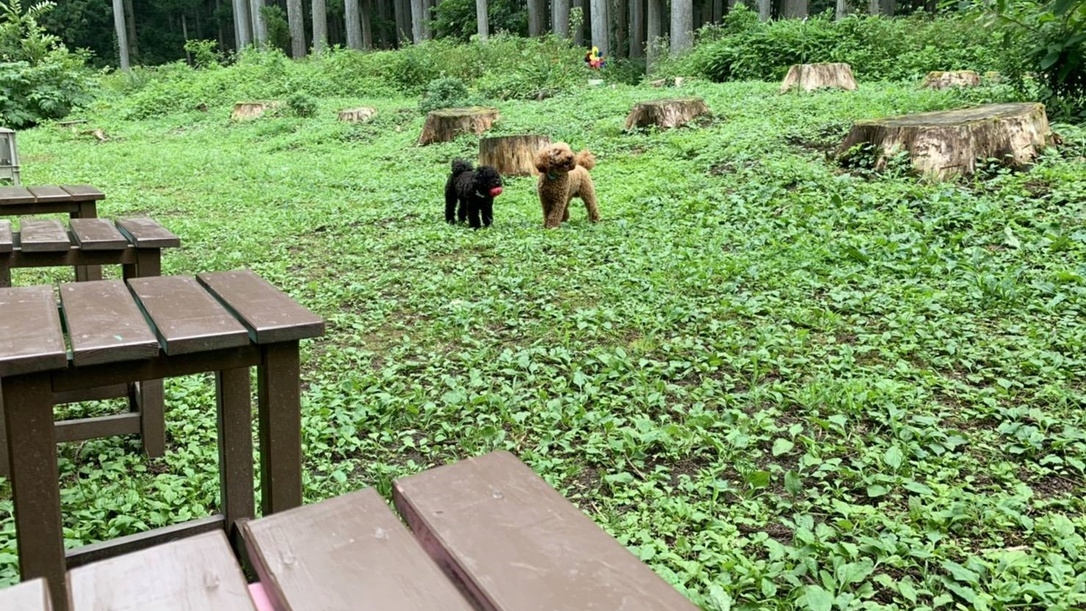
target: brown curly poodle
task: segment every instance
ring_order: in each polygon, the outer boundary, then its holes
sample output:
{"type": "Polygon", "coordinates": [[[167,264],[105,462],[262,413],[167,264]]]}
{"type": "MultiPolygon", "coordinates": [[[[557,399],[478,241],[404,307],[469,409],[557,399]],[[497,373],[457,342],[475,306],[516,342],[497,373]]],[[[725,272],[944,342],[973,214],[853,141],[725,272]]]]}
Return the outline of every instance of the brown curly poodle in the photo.
{"type": "Polygon", "coordinates": [[[594,223],[600,221],[594,185],[589,172],[595,165],[595,157],[586,149],[575,155],[568,144],[559,141],[537,151],[534,157],[534,163],[540,174],[537,185],[537,189],[543,210],[545,228],[550,229],[557,228],[563,222],[569,220],[568,206],[573,197],[578,197],[585,203],[590,221],[594,223]]]}

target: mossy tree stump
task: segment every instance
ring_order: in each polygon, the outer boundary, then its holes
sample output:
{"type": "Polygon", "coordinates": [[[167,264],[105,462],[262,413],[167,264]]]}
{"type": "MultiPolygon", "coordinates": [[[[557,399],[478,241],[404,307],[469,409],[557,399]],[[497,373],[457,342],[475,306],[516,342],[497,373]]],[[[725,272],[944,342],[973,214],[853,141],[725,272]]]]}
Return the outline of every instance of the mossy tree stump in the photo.
{"type": "Polygon", "coordinates": [[[784,93],[794,88],[799,88],[806,92],[824,88],[837,88],[851,91],[857,89],[857,85],[849,64],[843,63],[821,63],[817,64],[800,64],[791,66],[780,87],[780,93],[784,93]]]}
{"type": "Polygon", "coordinates": [[[645,128],[654,125],[662,129],[672,128],[682,126],[694,118],[709,113],[709,109],[701,98],[690,97],[655,100],[636,104],[628,115],[625,125],[626,130],[645,128]]]}
{"type": "Polygon", "coordinates": [[[871,144],[874,149],[876,171],[885,168],[887,158],[902,150],[907,151],[913,168],[927,178],[943,179],[958,175],[970,175],[975,171],[977,160],[996,159],[1010,167],[1023,167],[1037,157],[1050,142],[1051,136],[1044,105],[1038,103],[987,104],[974,108],[930,112],[856,122],[837,151],[839,160],[848,161],[858,145],[871,144]]]}
{"type": "Polygon", "coordinates": [[[533,163],[534,154],[540,149],[552,143],[549,137],[540,135],[515,135],[509,136],[482,138],[479,144],[479,154],[478,161],[479,165],[488,165],[495,168],[504,176],[527,176],[539,174],[533,163]]]}
{"type": "Polygon", "coordinates": [[[369,120],[377,113],[376,109],[369,107],[359,107],[357,108],[347,109],[340,111],[337,116],[337,120],[342,121],[355,123],[356,122],[364,122],[369,120]]]}
{"type": "Polygon", "coordinates": [[[418,142],[420,146],[438,142],[447,142],[462,134],[469,133],[479,135],[485,132],[500,116],[497,109],[485,107],[469,107],[467,108],[453,108],[437,110],[429,112],[418,142]]]}
{"type": "Polygon", "coordinates": [[[282,103],[278,101],[253,101],[251,102],[239,102],[235,103],[231,116],[231,120],[239,121],[255,119],[261,117],[265,112],[277,109],[282,103]]]}
{"type": "Polygon", "coordinates": [[[978,86],[982,83],[980,77],[975,71],[969,70],[962,70],[958,71],[933,71],[928,73],[923,80],[922,87],[932,89],[943,89],[955,87],[973,87],[978,86]]]}

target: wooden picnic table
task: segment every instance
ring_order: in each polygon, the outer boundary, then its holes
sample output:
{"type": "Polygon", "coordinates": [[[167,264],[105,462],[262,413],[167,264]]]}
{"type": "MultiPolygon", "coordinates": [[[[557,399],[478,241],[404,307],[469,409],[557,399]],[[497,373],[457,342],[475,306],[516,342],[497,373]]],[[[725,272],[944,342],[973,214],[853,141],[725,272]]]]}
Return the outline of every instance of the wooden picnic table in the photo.
{"type": "MultiPolygon", "coordinates": [[[[19,216],[41,214],[68,213],[71,219],[84,219],[97,218],[97,202],[105,198],[105,194],[91,185],[50,185],[29,187],[11,186],[0,187],[0,216],[19,216]]],[[[76,281],[97,280],[102,279],[100,267],[93,265],[76,267],[76,281]]]]}
{"type": "MultiPolygon", "coordinates": [[[[395,507],[407,520],[407,528],[376,490],[370,488],[241,523],[241,533],[259,584],[249,585],[222,531],[201,534],[73,569],[66,576],[72,599],[71,611],[113,610],[198,611],[314,610],[331,611],[696,611],[697,607],[509,452],[498,451],[393,480],[395,507]]],[[[0,592],[0,607],[19,596],[38,605],[21,608],[39,611],[45,587],[39,580],[0,592]]]]}
{"type": "Polygon", "coordinates": [[[262,512],[267,515],[295,507],[302,503],[299,356],[299,340],[324,334],[324,321],[252,272],[245,270],[184,276],[163,276],[60,284],[59,290],[65,323],[62,327],[52,286],[0,287],[0,385],[5,415],[20,574],[23,580],[46,577],[54,606],[60,611],[69,609],[64,577],[65,569],[197,532],[230,529],[237,521],[255,516],[249,368],[257,367],[262,512]],[[53,413],[56,396],[107,385],[161,379],[205,372],[216,374],[221,513],[207,518],[64,552],[53,413]]]}

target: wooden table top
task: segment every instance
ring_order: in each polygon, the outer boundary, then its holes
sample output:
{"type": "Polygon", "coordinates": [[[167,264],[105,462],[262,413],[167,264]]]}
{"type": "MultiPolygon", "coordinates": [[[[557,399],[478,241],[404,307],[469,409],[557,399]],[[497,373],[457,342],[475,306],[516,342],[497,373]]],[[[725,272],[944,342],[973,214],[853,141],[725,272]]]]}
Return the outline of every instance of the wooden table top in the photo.
{"type": "Polygon", "coordinates": [[[224,349],[252,344],[261,345],[316,337],[324,334],[324,320],[251,271],[239,270],[186,276],[163,276],[115,280],[69,283],[59,285],[61,309],[57,308],[53,286],[0,288],[0,370],[0,377],[109,363],[224,349]],[[61,326],[61,311],[66,324],[61,326]]]}
{"type": "Polygon", "coordinates": [[[15,186],[8,186],[0,187],[0,208],[6,205],[29,204],[35,203],[40,204],[94,201],[99,201],[105,198],[105,194],[91,185],[48,185],[31,187],[15,186]]]}

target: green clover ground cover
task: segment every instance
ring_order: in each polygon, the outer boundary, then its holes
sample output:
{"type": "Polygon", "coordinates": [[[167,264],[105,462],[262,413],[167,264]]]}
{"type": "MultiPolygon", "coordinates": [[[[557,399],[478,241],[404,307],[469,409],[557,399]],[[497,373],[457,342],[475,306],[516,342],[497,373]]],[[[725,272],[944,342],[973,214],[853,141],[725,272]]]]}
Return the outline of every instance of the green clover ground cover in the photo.
{"type": "MultiPolygon", "coordinates": [[[[87,117],[110,136],[108,143],[49,125],[19,135],[28,184],[90,182],[108,193],[101,215],[149,213],[183,237],[183,248],[165,255],[166,274],[249,266],[328,319],[327,337],[304,344],[304,451],[308,503],[368,485],[388,496],[392,478],[500,447],[516,453],[630,549],[706,609],[1071,609],[1086,606],[1084,347],[1086,340],[1086,129],[1057,125],[1066,144],[1026,174],[990,169],[975,181],[925,185],[895,167],[882,175],[837,169],[822,156],[855,119],[960,106],[967,94],[917,91],[912,85],[866,84],[858,92],[779,97],[774,83],[693,84],[682,93],[703,96],[717,116],[695,128],[635,134],[620,131],[632,104],[670,93],[648,87],[599,88],[537,102],[503,102],[496,133],[543,133],[595,151],[603,224],[589,225],[580,206],[561,230],[544,233],[532,179],[509,179],[492,229],[476,232],[442,223],[442,189],[450,158],[475,154],[477,140],[415,148],[422,121],[415,99],[321,100],[315,119],[275,118],[230,125],[227,108],[131,122],[106,106],[87,117]],[[333,111],[362,103],[380,109],[370,124],[338,124],[333,111]]],[[[60,446],[66,533],[74,545],[209,514],[216,501],[213,390],[207,377],[168,382],[169,454],[148,463],[131,437],[60,446]]],[[[0,486],[0,580],[16,579],[10,487],[0,486]]],[[[59,273],[16,275],[18,283],[67,278],[59,273]]],[[[62,414],[101,409],[77,404],[62,414]]],[[[1001,95],[981,89],[970,100],[1001,95]]]]}

